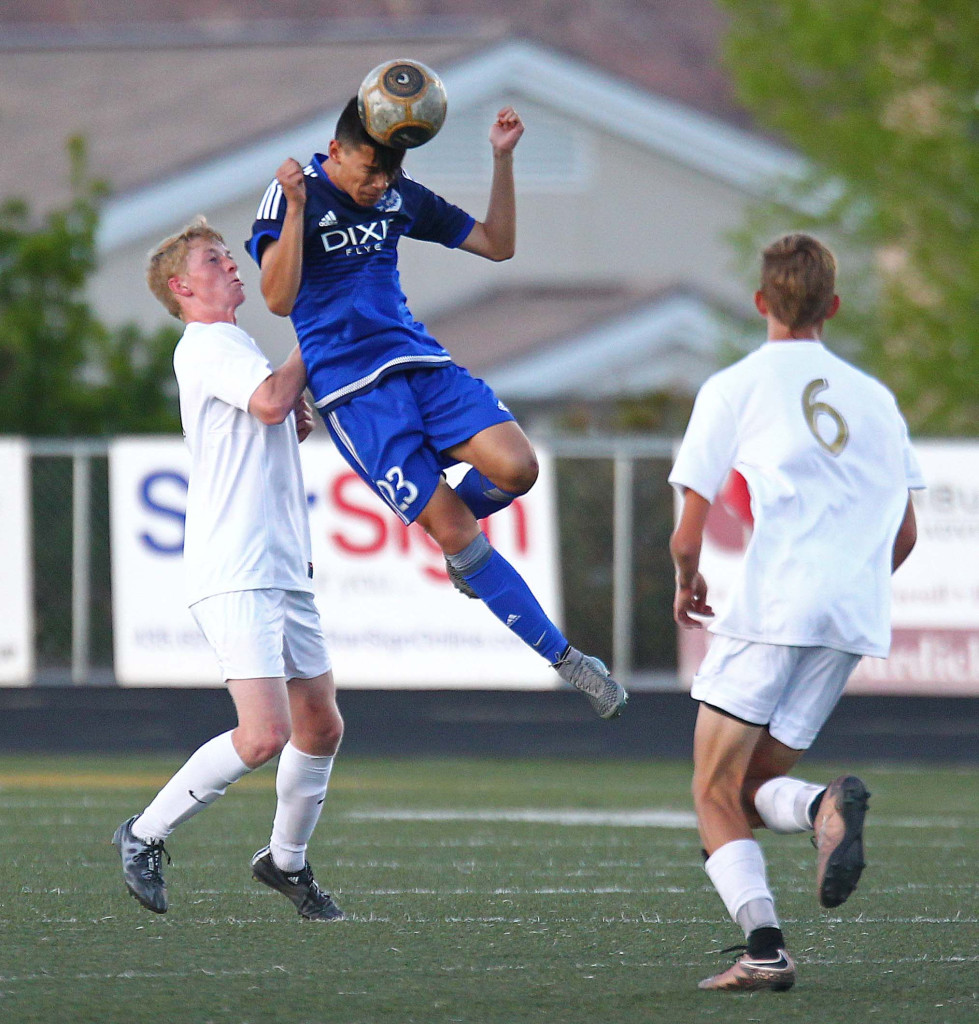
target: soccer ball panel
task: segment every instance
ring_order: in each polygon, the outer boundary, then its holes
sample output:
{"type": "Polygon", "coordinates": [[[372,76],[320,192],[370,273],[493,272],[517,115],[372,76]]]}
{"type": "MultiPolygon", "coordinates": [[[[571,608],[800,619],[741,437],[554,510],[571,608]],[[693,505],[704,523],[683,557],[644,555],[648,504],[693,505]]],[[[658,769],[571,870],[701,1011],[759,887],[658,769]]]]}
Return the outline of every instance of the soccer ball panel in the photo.
{"type": "Polygon", "coordinates": [[[436,74],[424,64],[410,59],[396,59],[384,63],[373,69],[364,79],[358,91],[358,112],[368,134],[380,144],[400,148],[414,148],[430,141],[443,125],[446,116],[447,100],[444,86],[436,74]]]}

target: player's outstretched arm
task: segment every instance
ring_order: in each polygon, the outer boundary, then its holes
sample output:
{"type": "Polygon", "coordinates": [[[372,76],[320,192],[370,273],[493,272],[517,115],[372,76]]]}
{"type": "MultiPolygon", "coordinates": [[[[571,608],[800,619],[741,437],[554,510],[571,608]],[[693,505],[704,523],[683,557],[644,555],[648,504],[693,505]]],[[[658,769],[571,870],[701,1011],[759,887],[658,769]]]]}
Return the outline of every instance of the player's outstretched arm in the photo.
{"type": "Polygon", "coordinates": [[[509,260],[515,253],[516,219],[515,189],[513,167],[513,152],[524,130],[523,122],[511,106],[500,110],[490,132],[490,140],[493,151],[493,171],[490,194],[486,216],[482,222],[477,221],[469,235],[459,248],[494,261],[509,260]]]}
{"type": "Polygon", "coordinates": [[[248,403],[248,412],[267,425],[282,423],[295,408],[302,395],[307,382],[305,367],[297,344],[283,364],[266,378],[254,391],[248,403]]]}
{"type": "Polygon", "coordinates": [[[680,520],[670,540],[670,549],[676,570],[676,587],[674,601],[674,617],[679,625],[690,628],[699,628],[703,625],[690,615],[713,616],[713,610],[707,602],[707,584],[699,570],[699,561],[705,524],[710,504],[704,497],[688,488],[685,492],[680,520]]]}
{"type": "Polygon", "coordinates": [[[276,175],[286,201],[286,210],[279,239],[267,244],[261,255],[261,290],[270,311],[277,315],[288,316],[292,311],[300,285],[302,269],[303,223],[306,198],[305,179],[302,166],[295,159],[289,158],[281,165],[276,175]]]}

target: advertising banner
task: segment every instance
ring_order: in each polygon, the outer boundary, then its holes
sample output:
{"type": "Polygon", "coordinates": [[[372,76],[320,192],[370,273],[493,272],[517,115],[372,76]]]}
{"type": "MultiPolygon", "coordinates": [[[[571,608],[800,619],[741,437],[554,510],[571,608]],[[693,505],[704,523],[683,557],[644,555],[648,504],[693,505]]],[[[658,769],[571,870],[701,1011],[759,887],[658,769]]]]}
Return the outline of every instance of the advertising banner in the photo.
{"type": "MultiPolygon", "coordinates": [[[[863,658],[848,684],[847,693],[955,695],[979,695],[979,443],[960,441],[927,441],[914,444],[929,488],[913,493],[919,539],[913,552],[892,579],[892,648],[888,659],[863,658]]],[[[729,593],[751,530],[746,491],[734,481],[710,510],[700,565],[708,583],[710,603],[718,611],[729,593]]],[[[710,641],[706,630],[679,630],[681,680],[688,686],[710,641]]]]}
{"type": "Polygon", "coordinates": [[[0,685],[27,685],[33,676],[33,633],[34,629],[30,515],[31,503],[28,477],[29,455],[26,443],[20,438],[0,438],[0,479],[4,480],[0,493],[0,563],[3,567],[0,591],[0,685]]]}
{"type": "MultiPolygon", "coordinates": [[[[465,599],[449,584],[440,550],[417,524],[406,528],[357,477],[326,438],[311,438],[300,447],[310,514],[316,596],[338,686],[551,688],[558,684],[556,674],[477,601],[465,599]]],[[[123,685],[216,685],[221,682],[214,658],[186,606],[183,587],[182,553],[189,456],[183,441],[169,438],[127,438],[114,441],[110,449],[110,487],[115,675],[123,685]]],[[[545,452],[538,452],[542,472],[532,492],[482,524],[495,547],[519,570],[547,611],[560,622],[556,525],[552,461],[545,452]]]]}

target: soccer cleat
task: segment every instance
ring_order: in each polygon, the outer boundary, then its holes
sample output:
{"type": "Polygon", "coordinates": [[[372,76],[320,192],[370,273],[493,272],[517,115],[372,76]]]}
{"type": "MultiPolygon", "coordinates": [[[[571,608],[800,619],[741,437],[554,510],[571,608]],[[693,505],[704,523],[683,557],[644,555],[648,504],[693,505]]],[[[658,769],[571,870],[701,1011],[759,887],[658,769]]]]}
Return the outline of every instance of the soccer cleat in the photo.
{"type": "Polygon", "coordinates": [[[331,921],[342,920],[345,916],[330,894],[323,892],[315,880],[310,865],[306,862],[300,872],[293,874],[284,873],[275,864],[268,846],[256,852],[251,861],[252,873],[255,879],[283,894],[291,900],[303,919],[318,921],[331,921]]]}
{"type": "Polygon", "coordinates": [[[870,794],[861,780],[854,776],[841,776],[832,782],[824,793],[815,817],[813,843],[817,850],[817,887],[819,902],[824,908],[834,908],[845,902],[855,889],[865,864],[862,832],[870,794]]]}
{"type": "Polygon", "coordinates": [[[478,595],[468,582],[464,578],[456,567],[446,560],[445,565],[447,574],[451,582],[455,589],[468,598],[473,599],[479,599],[478,595]]]}
{"type": "Polygon", "coordinates": [[[167,864],[172,862],[161,840],[146,842],[133,834],[132,825],[140,815],[135,815],[118,826],[111,841],[120,852],[125,883],[130,893],[142,906],[157,914],[167,913],[168,905],[167,887],[161,872],[161,856],[166,856],[167,864]]]}
{"type": "Polygon", "coordinates": [[[562,679],[585,694],[592,706],[600,717],[607,720],[619,716],[629,697],[623,687],[612,678],[603,662],[595,657],[585,655],[571,646],[553,666],[562,679]]]}
{"type": "Polygon", "coordinates": [[[751,992],[760,990],[785,991],[791,988],[795,981],[795,964],[784,949],[779,948],[776,957],[772,959],[752,957],[746,952],[736,960],[734,964],[726,970],[699,982],[697,987],[702,990],[733,992],[751,992]]]}

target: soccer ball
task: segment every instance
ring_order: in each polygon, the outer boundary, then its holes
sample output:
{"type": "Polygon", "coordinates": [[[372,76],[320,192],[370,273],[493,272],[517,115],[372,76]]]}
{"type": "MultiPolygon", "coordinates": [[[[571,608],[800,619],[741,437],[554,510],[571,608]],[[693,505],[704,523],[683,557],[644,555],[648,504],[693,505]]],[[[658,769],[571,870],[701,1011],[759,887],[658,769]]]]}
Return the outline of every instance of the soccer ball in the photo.
{"type": "Polygon", "coordinates": [[[359,115],[368,134],[380,144],[398,148],[414,148],[431,140],[441,128],[446,116],[447,102],[445,89],[439,77],[426,65],[410,59],[395,59],[379,65],[368,74],[360,85],[357,98],[359,115]]]}

